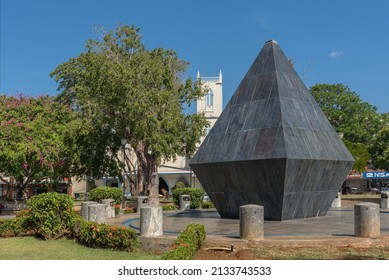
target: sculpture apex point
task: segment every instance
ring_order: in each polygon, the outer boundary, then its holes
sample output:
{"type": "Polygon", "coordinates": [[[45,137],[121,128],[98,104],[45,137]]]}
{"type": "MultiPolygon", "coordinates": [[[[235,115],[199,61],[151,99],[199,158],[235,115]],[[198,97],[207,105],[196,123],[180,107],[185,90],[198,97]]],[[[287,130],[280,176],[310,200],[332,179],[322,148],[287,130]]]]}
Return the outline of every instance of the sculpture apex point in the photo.
{"type": "Polygon", "coordinates": [[[271,40],[268,40],[264,43],[272,43],[277,44],[279,43],[275,40],[273,39],[269,39],[271,40]]]}

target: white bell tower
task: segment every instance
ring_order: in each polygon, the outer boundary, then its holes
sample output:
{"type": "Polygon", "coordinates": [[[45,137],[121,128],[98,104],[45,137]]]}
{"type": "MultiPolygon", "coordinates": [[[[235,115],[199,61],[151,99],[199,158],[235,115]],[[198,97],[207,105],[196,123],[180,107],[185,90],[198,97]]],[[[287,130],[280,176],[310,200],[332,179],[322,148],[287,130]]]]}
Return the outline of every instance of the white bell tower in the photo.
{"type": "Polygon", "coordinates": [[[199,70],[197,74],[197,79],[201,81],[201,84],[205,91],[205,96],[197,101],[197,113],[204,112],[205,116],[210,123],[211,126],[207,129],[209,129],[213,126],[217,119],[221,115],[223,108],[223,98],[222,89],[223,85],[222,78],[222,74],[221,69],[218,77],[205,77],[201,76],[199,70]]]}

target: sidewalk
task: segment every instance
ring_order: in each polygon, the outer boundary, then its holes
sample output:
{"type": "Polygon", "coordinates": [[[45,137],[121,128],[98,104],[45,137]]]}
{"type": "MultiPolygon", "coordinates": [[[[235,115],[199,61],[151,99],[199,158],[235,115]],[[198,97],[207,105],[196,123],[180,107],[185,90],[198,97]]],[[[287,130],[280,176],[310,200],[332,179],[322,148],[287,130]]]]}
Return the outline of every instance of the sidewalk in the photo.
{"type": "MultiPolygon", "coordinates": [[[[381,210],[381,237],[377,239],[363,238],[358,238],[354,236],[354,212],[353,207],[343,207],[339,208],[332,208],[328,211],[327,216],[311,218],[282,221],[265,221],[264,227],[265,233],[265,239],[254,243],[239,239],[239,220],[235,219],[221,219],[218,213],[215,209],[207,210],[197,210],[164,212],[163,223],[163,227],[164,235],[156,238],[142,238],[141,241],[151,248],[156,245],[163,247],[170,245],[181,231],[190,223],[199,223],[204,225],[207,233],[206,246],[233,246],[238,247],[275,246],[363,246],[375,244],[380,245],[385,244],[389,245],[389,209],[381,210]]],[[[130,214],[121,216],[109,220],[109,224],[114,224],[128,226],[139,232],[139,214],[130,214]]]]}

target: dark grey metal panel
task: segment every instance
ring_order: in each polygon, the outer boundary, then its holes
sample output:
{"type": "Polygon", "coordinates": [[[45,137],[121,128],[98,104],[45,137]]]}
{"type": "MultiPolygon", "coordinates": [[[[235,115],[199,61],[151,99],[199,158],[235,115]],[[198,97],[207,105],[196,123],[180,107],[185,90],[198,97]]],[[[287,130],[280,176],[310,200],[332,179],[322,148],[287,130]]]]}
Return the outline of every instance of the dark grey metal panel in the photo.
{"type": "Polygon", "coordinates": [[[253,78],[257,79],[257,81],[256,86],[251,99],[252,101],[261,100],[265,100],[270,98],[272,92],[273,86],[276,86],[275,80],[276,78],[275,72],[266,72],[268,73],[253,76],[253,78]]]}
{"type": "Polygon", "coordinates": [[[246,130],[253,129],[257,129],[261,128],[263,123],[264,123],[266,116],[266,112],[268,100],[258,100],[250,103],[248,108],[247,115],[244,125],[243,129],[246,130]]]}
{"type": "Polygon", "coordinates": [[[260,130],[250,129],[252,130],[246,130],[241,133],[241,138],[236,150],[234,156],[233,160],[236,161],[251,159],[253,152],[255,148],[255,145],[259,136],[260,130]]]}
{"type": "Polygon", "coordinates": [[[230,122],[228,128],[227,127],[227,132],[229,132],[242,131],[244,126],[245,121],[247,116],[247,112],[249,107],[249,103],[243,103],[245,104],[234,105],[233,110],[231,114],[230,122]]]}

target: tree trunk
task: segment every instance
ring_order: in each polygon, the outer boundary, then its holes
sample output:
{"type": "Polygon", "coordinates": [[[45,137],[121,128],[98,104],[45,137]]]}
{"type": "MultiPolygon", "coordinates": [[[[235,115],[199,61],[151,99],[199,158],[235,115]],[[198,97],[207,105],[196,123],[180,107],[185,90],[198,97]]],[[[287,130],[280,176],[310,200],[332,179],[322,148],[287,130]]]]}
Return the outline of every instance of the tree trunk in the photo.
{"type": "Polygon", "coordinates": [[[14,200],[13,197],[13,191],[14,187],[9,183],[7,185],[7,190],[5,195],[5,199],[6,201],[10,201],[14,200]]]}
{"type": "Polygon", "coordinates": [[[135,152],[138,158],[138,162],[142,176],[141,175],[144,185],[142,186],[146,194],[149,198],[149,204],[152,206],[159,206],[159,200],[158,196],[159,192],[159,187],[158,170],[156,162],[152,155],[149,154],[147,145],[145,145],[142,141],[137,147],[135,152]]]}

